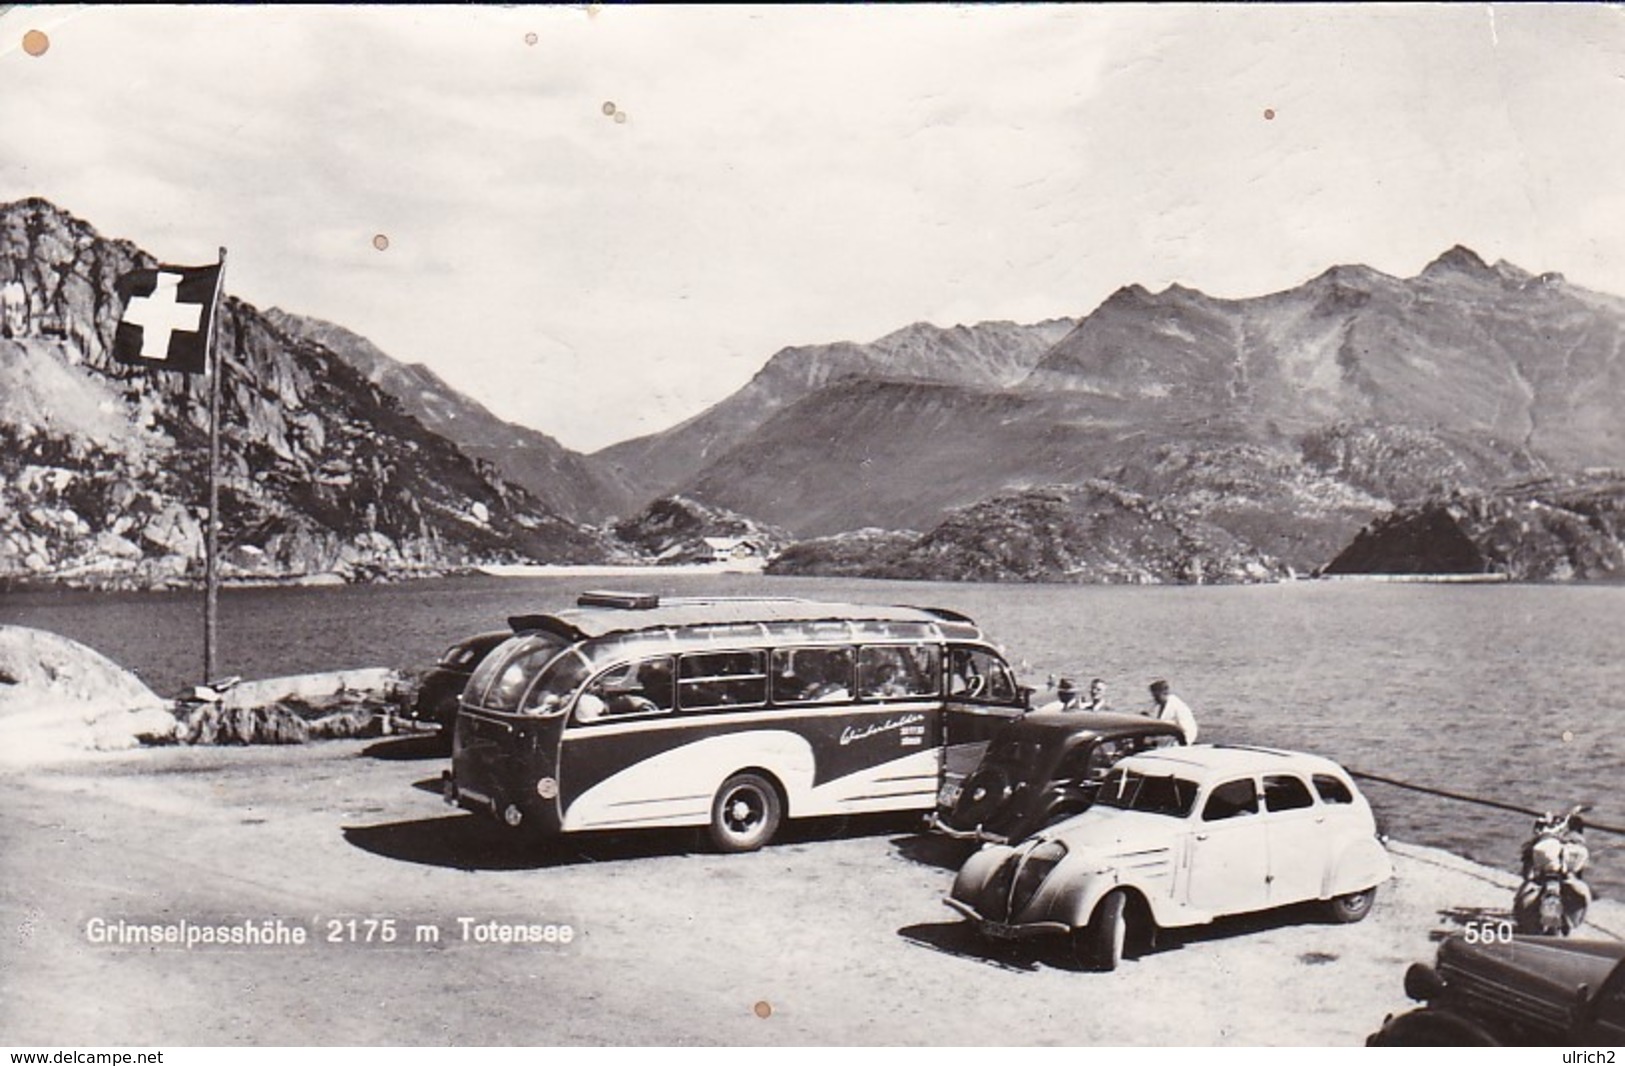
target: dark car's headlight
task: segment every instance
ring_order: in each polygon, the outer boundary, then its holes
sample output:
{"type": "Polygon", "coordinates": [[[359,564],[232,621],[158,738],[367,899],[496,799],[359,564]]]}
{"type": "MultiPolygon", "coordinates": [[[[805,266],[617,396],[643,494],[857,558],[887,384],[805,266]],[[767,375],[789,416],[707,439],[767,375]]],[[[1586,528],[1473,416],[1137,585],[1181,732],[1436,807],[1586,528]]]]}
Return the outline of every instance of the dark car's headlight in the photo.
{"type": "Polygon", "coordinates": [[[1017,918],[1053,870],[1067,856],[1067,847],[1059,841],[1044,840],[1028,850],[1021,858],[1019,867],[1015,875],[1010,901],[1010,913],[1012,921],[1017,918]]]}

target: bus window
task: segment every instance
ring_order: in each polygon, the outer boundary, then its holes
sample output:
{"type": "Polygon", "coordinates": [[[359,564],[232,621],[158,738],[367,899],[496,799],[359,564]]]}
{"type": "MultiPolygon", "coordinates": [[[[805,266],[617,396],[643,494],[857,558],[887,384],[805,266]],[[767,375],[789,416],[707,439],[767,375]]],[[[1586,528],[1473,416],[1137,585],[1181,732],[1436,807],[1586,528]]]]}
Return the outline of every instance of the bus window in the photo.
{"type": "Polygon", "coordinates": [[[915,697],[935,695],[939,690],[940,659],[936,645],[915,645],[911,646],[873,646],[860,648],[858,658],[859,692],[862,697],[882,699],[915,697]]]}
{"type": "Polygon", "coordinates": [[[758,649],[685,655],[681,657],[678,683],[679,703],[684,710],[691,710],[763,706],[767,699],[766,653],[758,649]]]}
{"type": "Polygon", "coordinates": [[[851,647],[834,648],[801,648],[779,649],[772,652],[773,698],[775,703],[786,704],[845,701],[850,699],[853,688],[855,656],[851,647]]]}
{"type": "Polygon", "coordinates": [[[615,666],[599,676],[577,700],[576,720],[582,722],[642,715],[670,713],[674,705],[673,660],[671,656],[661,656],[615,666]]]}
{"type": "Polygon", "coordinates": [[[957,647],[950,650],[949,665],[949,697],[978,702],[1012,705],[1019,702],[1019,692],[1007,664],[997,656],[986,650],[977,648],[957,647]]]}

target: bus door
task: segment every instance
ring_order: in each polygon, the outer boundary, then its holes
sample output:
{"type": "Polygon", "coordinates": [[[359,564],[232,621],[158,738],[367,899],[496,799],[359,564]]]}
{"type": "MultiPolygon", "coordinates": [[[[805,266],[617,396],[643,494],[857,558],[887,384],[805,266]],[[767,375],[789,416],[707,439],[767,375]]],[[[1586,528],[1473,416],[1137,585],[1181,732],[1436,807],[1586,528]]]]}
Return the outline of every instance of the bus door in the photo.
{"type": "Polygon", "coordinates": [[[943,757],[943,789],[938,801],[951,804],[961,783],[976,767],[994,733],[1004,724],[1021,716],[1025,709],[1025,698],[1008,666],[1001,657],[987,648],[970,645],[950,645],[948,654],[943,757]]]}

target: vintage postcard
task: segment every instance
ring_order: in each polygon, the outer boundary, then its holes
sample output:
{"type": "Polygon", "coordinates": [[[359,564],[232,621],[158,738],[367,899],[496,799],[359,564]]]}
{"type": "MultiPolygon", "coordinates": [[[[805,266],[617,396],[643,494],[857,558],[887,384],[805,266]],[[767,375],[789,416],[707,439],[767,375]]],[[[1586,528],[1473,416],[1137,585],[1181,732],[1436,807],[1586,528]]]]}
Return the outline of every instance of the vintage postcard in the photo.
{"type": "Polygon", "coordinates": [[[183,1048],[698,1045],[1239,1047],[1498,1044],[1604,1049],[1625,1044],[1625,745],[1618,728],[1625,591],[1625,20],[1609,5],[1202,5],[653,7],[649,6],[11,6],[0,11],[0,1039],[16,1062],[154,1062],[183,1048]]]}

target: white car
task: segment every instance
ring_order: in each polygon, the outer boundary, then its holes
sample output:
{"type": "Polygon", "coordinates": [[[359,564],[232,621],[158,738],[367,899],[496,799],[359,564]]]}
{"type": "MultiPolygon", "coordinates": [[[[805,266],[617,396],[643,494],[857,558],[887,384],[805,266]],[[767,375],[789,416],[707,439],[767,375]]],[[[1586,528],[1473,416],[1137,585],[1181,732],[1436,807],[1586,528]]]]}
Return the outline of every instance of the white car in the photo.
{"type": "Polygon", "coordinates": [[[970,857],[959,872],[947,903],[991,938],[1012,939],[1050,935],[1069,936],[1077,961],[1110,971],[1117,966],[1130,939],[1146,939],[1154,929],[1200,925],[1223,916],[1314,900],[1325,901],[1332,920],[1359,922],[1371,909],[1377,886],[1392,876],[1392,863],[1377,836],[1372,810],[1345,770],[1323,757],[1256,747],[1199,745],[1164,749],[1123,759],[1103,782],[1091,808],[1015,846],[987,846],[970,857]]]}

